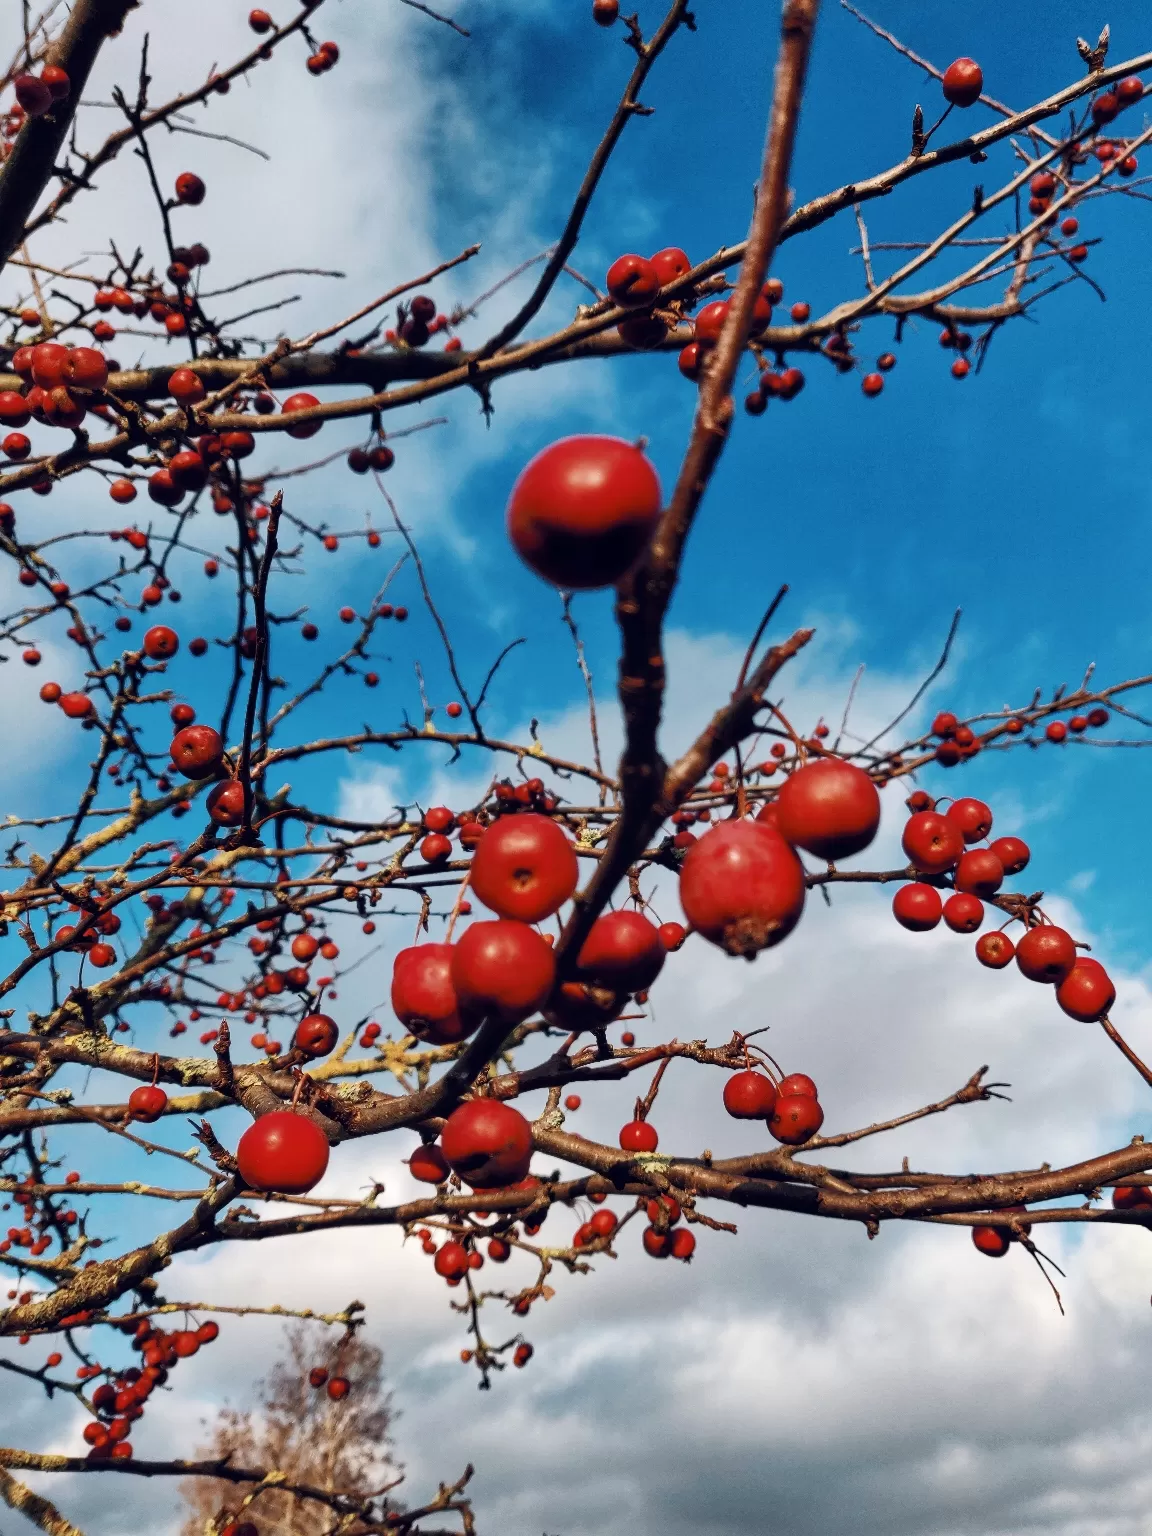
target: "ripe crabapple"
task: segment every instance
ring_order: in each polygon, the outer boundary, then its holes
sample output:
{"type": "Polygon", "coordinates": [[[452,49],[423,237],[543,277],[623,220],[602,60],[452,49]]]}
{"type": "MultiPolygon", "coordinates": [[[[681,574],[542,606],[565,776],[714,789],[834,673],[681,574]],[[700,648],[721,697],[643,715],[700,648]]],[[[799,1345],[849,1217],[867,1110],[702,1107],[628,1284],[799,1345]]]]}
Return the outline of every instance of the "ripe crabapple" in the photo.
{"type": "Polygon", "coordinates": [[[943,94],[949,103],[960,108],[966,108],[974,104],[980,97],[983,91],[983,75],[980,66],[971,58],[959,57],[951,63],[942,77],[943,94]]]}
{"type": "Polygon", "coordinates": [[[647,544],[659,518],[662,501],[660,484],[653,466],[637,446],[614,437],[589,435],[564,438],[539,453],[523,470],[512,491],[507,512],[508,533],[518,554],[538,575],[564,589],[586,590],[612,585],[631,568],[647,544]]]}
{"type": "Polygon", "coordinates": [[[913,932],[929,931],[937,926],[941,919],[943,908],[939,891],[933,886],[917,882],[900,887],[893,898],[892,909],[897,922],[913,932]]]}

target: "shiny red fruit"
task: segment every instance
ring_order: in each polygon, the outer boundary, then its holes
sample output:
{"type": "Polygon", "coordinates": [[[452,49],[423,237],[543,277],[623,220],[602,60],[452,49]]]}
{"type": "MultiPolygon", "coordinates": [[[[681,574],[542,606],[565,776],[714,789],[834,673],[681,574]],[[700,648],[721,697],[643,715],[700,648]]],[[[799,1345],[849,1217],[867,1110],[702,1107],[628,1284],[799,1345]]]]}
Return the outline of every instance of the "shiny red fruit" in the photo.
{"type": "Polygon", "coordinates": [[[875,785],[865,770],[836,758],[819,758],[792,772],[777,795],[777,830],[790,843],[833,863],[863,850],[873,841],[880,821],[880,798],[875,785]]]}
{"type": "Polygon", "coordinates": [[[501,817],[484,834],[472,859],[470,885],[478,900],[501,917],[532,923],[555,913],[572,895],[578,882],[578,864],[575,849],[559,825],[547,817],[533,813],[501,817]]]}
{"type": "Polygon", "coordinates": [[[1079,957],[1066,977],[1058,984],[1056,993],[1057,1001],[1062,1010],[1071,1017],[1083,1022],[1096,1022],[1111,1009],[1116,997],[1115,987],[1103,966],[1089,957],[1079,957]]]}
{"type": "Polygon", "coordinates": [[[518,921],[474,922],[452,949],[451,976],[462,1012],[497,1017],[510,1025],[519,1023],[542,1006],[551,991],[555,977],[555,962],[552,949],[535,930],[518,921]]]}
{"type": "Polygon", "coordinates": [[[440,1045],[454,1043],[467,1037],[479,1024],[479,1018],[462,1018],[451,974],[453,946],[446,944],[422,944],[399,951],[395,959],[391,989],[391,1003],[398,1019],[416,1038],[440,1045]]]}
{"type": "Polygon", "coordinates": [[[1077,964],[1077,953],[1073,939],[1065,930],[1050,924],[1042,924],[1031,928],[1021,937],[1016,946],[1016,959],[1018,967],[1027,978],[1036,982],[1060,985],[1077,964]]]}
{"type": "Polygon", "coordinates": [[[175,183],[175,192],[178,203],[190,206],[196,206],[203,202],[206,192],[206,185],[199,176],[191,172],[184,172],[177,176],[175,183]]]}
{"type": "Polygon", "coordinates": [[[175,631],[168,626],[158,625],[149,629],[144,636],[142,648],[145,655],[152,659],[166,659],[175,655],[179,649],[179,639],[175,631]]]}
{"type": "Polygon", "coordinates": [[[956,864],[964,850],[963,836],[958,827],[944,816],[934,811],[922,811],[911,816],[906,824],[902,839],[902,847],[913,866],[923,874],[943,874],[956,864]]]}
{"type": "Polygon", "coordinates": [[[203,778],[214,772],[222,763],[224,751],[223,740],[214,728],[204,725],[192,725],[177,732],[173,739],[169,751],[175,767],[188,778],[203,778]]]}
{"type": "Polygon", "coordinates": [[[950,897],[943,905],[943,915],[946,925],[953,931],[959,933],[971,933],[977,931],[983,922],[984,914],[984,905],[976,895],[959,891],[950,897]]]}
{"type": "Polygon", "coordinates": [[[710,829],[689,849],[681,867],[680,900],[688,920],[706,939],[732,953],[751,958],[762,949],[777,944],[791,932],[802,914],[806,892],[803,870],[790,845],[766,823],[732,819],[710,829]]]}
{"type": "Polygon", "coordinates": [[[995,931],[983,935],[978,939],[975,948],[977,958],[984,966],[994,969],[1002,969],[1010,963],[1015,954],[1015,945],[1004,932],[995,931]]]}
{"type": "Polygon", "coordinates": [[[206,809],[210,818],[219,825],[229,827],[239,826],[243,823],[245,798],[243,785],[237,780],[227,780],[214,786],[206,800],[206,809]]]}
{"type": "MultiPolygon", "coordinates": [[[[307,392],[301,392],[292,395],[283,402],[282,413],[287,414],[316,407],[320,403],[317,397],[307,392]]],[[[297,424],[286,429],[287,435],[296,439],[310,438],[320,431],[323,423],[319,420],[297,424]]]]}
{"type": "Polygon", "coordinates": [[[472,1188],[503,1188],[517,1183],[527,1175],[532,1153],[532,1135],[530,1122],[512,1106],[494,1099],[472,1099],[458,1106],[447,1119],[441,1134],[441,1149],[450,1167],[472,1188]]]}
{"type": "Polygon", "coordinates": [[[156,1085],[142,1085],[131,1092],[128,1099],[128,1106],[133,1119],[150,1124],[160,1118],[168,1104],[168,1095],[156,1085]]]}
{"type": "Polygon", "coordinates": [[[468,1270],[468,1254],[462,1244],[450,1239],[440,1248],[435,1257],[433,1267],[436,1273],[446,1279],[461,1279],[468,1270]]]}
{"type": "Polygon", "coordinates": [[[980,66],[971,58],[961,57],[952,62],[943,75],[942,86],[944,96],[952,105],[966,109],[978,100],[983,90],[983,75],[980,66]]]}
{"type": "Polygon", "coordinates": [[[293,1047],[311,1057],[319,1057],[328,1054],[335,1046],[339,1037],[339,1031],[336,1023],[330,1016],[320,1013],[306,1015],[297,1027],[293,1040],[293,1047]]]}
{"type": "Polygon", "coordinates": [[[679,950],[685,942],[687,935],[687,931],[682,924],[672,921],[661,924],[659,930],[661,941],[667,951],[672,952],[679,950]]]}
{"type": "Polygon", "coordinates": [[[581,972],[588,980],[619,992],[637,992],[649,987],[660,973],[667,954],[659,929],[638,911],[626,909],[603,914],[596,919],[579,953],[578,964],[581,972]]]}
{"type": "Polygon", "coordinates": [[[1004,877],[1004,868],[997,856],[989,849],[973,849],[963,853],[956,864],[954,881],[957,891],[968,892],[983,897],[990,897],[1001,887],[1004,877]]]}
{"type": "Polygon", "coordinates": [[[983,802],[973,798],[965,797],[954,801],[948,808],[945,814],[960,830],[966,844],[978,843],[989,835],[993,822],[991,809],[983,802]]]}
{"type": "Polygon", "coordinates": [[[1007,1228],[983,1226],[972,1227],[972,1240],[974,1245],[981,1253],[991,1257],[1002,1257],[1007,1253],[1011,1245],[1011,1235],[1007,1228]]]}
{"type": "Polygon", "coordinates": [[[628,254],[618,258],[609,269],[605,281],[605,286],[610,297],[619,305],[638,305],[648,303],[656,297],[661,285],[659,274],[651,261],[639,255],[628,254]]]}
{"type": "Polygon", "coordinates": [[[730,1116],[740,1119],[768,1119],[774,1111],[777,1100],[777,1089],[772,1080],[763,1073],[752,1070],[745,1070],[729,1076],[723,1091],[724,1107],[730,1116]]]}
{"type": "Polygon", "coordinates": [[[408,1163],[409,1170],[413,1177],[420,1181],[439,1185],[449,1176],[450,1168],[438,1144],[434,1143],[420,1146],[413,1154],[408,1163]]]}
{"type": "Polygon", "coordinates": [[[1030,849],[1024,841],[1014,836],[1005,836],[995,840],[989,845],[989,849],[1001,862],[1005,875],[1012,875],[1021,872],[1030,861],[1030,849]]]}
{"type": "Polygon", "coordinates": [[[917,882],[900,887],[893,898],[892,909],[897,922],[910,931],[929,931],[937,926],[941,919],[943,908],[940,892],[933,886],[917,882]]]}
{"type": "Polygon", "coordinates": [[[167,387],[169,392],[179,405],[186,407],[197,403],[206,397],[206,388],[197,374],[191,368],[178,368],[169,377],[167,387]]]}
{"type": "Polygon", "coordinates": [[[691,263],[686,253],[679,248],[669,247],[656,252],[650,259],[659,279],[660,286],[664,287],[691,271],[691,263]]]}
{"type": "Polygon", "coordinates": [[[542,577],[563,589],[589,590],[614,584],[631,568],[646,547],[658,521],[661,508],[661,487],[653,466],[638,447],[615,437],[589,435],[565,438],[539,453],[525,468],[513,488],[507,511],[508,534],[521,559],[542,577]]]}
{"type": "Polygon", "coordinates": [[[644,1250],[649,1256],[660,1259],[666,1258],[671,1254],[672,1236],[671,1232],[661,1232],[652,1225],[644,1229],[642,1236],[642,1243],[644,1250]]]}
{"type": "Polygon", "coordinates": [[[658,1146],[658,1133],[647,1121],[633,1120],[622,1127],[619,1136],[619,1144],[623,1150],[636,1153],[654,1153],[658,1146]]]}
{"type": "Polygon", "coordinates": [[[778,1096],[801,1095],[813,1098],[818,1098],[817,1086],[811,1077],[802,1073],[793,1073],[783,1078],[777,1088],[778,1096]]]}
{"type": "Polygon", "coordinates": [[[304,1193],[315,1186],[325,1174],[329,1159],[329,1144],[319,1126],[305,1115],[288,1109],[264,1114],[250,1126],[241,1137],[236,1154],[242,1179],[253,1189],[292,1194],[304,1193]]]}
{"type": "Polygon", "coordinates": [[[705,305],[696,316],[694,323],[694,337],[697,342],[707,345],[714,344],[719,338],[730,308],[729,300],[717,300],[705,305]]]}
{"type": "Polygon", "coordinates": [[[800,1145],[807,1142],[819,1131],[824,1119],[823,1109],[815,1098],[806,1094],[790,1094],[782,1093],[778,1096],[775,1109],[768,1122],[769,1133],[777,1140],[786,1145],[800,1145]]]}

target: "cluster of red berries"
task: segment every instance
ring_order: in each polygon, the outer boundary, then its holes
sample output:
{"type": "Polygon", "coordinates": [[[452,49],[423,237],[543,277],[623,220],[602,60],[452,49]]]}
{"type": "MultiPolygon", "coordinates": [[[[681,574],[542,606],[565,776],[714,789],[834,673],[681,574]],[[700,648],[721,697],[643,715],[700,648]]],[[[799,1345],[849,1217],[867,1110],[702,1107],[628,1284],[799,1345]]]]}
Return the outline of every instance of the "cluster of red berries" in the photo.
{"type": "Polygon", "coordinates": [[[351,1383],[347,1378],[339,1374],[331,1374],[323,1367],[313,1367],[309,1373],[309,1384],[314,1390],[326,1389],[326,1395],[334,1402],[341,1401],[347,1397],[351,1390],[351,1383]]]}
{"type": "MultiPolygon", "coordinates": [[[[79,1220],[78,1213],[73,1209],[58,1210],[46,1201],[44,1209],[39,1209],[37,1199],[30,1187],[38,1182],[32,1173],[25,1177],[23,1193],[18,1185],[12,1196],[15,1203],[21,1206],[24,1226],[10,1226],[5,1237],[0,1240],[0,1253],[9,1253],[13,1247],[27,1249],[32,1257],[39,1257],[51,1246],[55,1225],[72,1226],[79,1220]]],[[[79,1183],[79,1174],[69,1173],[65,1182],[71,1184],[79,1183]]],[[[21,1305],[26,1304],[30,1297],[21,1297],[21,1305]]],[[[54,1361],[49,1360],[49,1364],[59,1364],[59,1357],[54,1361]]],[[[26,1343],[28,1338],[21,1336],[21,1342],[26,1343]]],[[[10,1209],[10,1205],[5,1203],[4,1210],[10,1209]]]]}
{"type": "Polygon", "coordinates": [[[88,1460],[130,1459],[132,1455],[130,1436],[133,1424],[143,1416],[148,1398],[156,1387],[164,1385],[171,1371],[180,1361],[196,1354],[201,1346],[216,1341],[220,1327],[213,1321],[204,1322],[198,1328],[167,1332],[142,1320],[120,1324],[124,1332],[131,1335],[133,1349],[141,1354],[143,1368],[132,1367],[117,1374],[94,1390],[92,1401],[97,1417],[84,1426],[83,1437],[89,1446],[88,1460]]]}
{"type": "MultiPolygon", "coordinates": [[[[418,348],[425,346],[432,336],[449,330],[453,322],[448,316],[438,312],[435,301],[429,295],[416,295],[408,306],[402,304],[398,307],[396,327],[388,329],[385,334],[386,341],[393,345],[402,344],[407,347],[418,348]]],[[[459,350],[461,343],[458,337],[450,337],[444,350],[459,350]]]]}
{"type": "Polygon", "coordinates": [[[17,118],[14,107],[8,113],[10,121],[18,127],[24,117],[35,118],[49,113],[56,102],[64,100],[70,95],[71,85],[70,78],[64,69],[55,65],[46,65],[38,76],[28,73],[18,75],[12,83],[21,116],[17,118]]]}
{"type": "MultiPolygon", "coordinates": [[[[941,766],[952,767],[976,755],[988,740],[1002,733],[1017,737],[1038,722],[1036,717],[1024,712],[1010,715],[998,723],[984,736],[978,736],[951,712],[943,711],[934,718],[932,733],[941,739],[935,749],[935,759],[941,766]]],[[[1061,745],[1070,735],[1079,736],[1089,729],[1098,729],[1107,724],[1110,718],[1108,710],[1101,706],[1095,706],[1085,712],[1072,714],[1067,721],[1050,719],[1044,728],[1044,740],[1061,745]]]]}
{"type": "Polygon", "coordinates": [[[766,1073],[748,1067],[731,1075],[725,1086],[723,1096],[724,1107],[733,1118],[745,1120],[762,1119],[766,1121],[771,1135],[784,1145],[802,1145],[815,1136],[824,1122],[823,1108],[819,1105],[816,1085],[810,1077],[803,1073],[790,1074],[777,1083],[766,1073]]]}
{"type": "MultiPolygon", "coordinates": [[[[915,872],[938,883],[920,880],[900,888],[892,901],[895,920],[912,931],[930,931],[942,920],[956,933],[974,933],[982,926],[986,901],[994,899],[1006,876],[1024,870],[1030,860],[1030,848],[1016,836],[1000,837],[984,846],[994,824],[991,809],[983,802],[970,797],[954,800],[942,815],[928,794],[919,790],[908,800],[910,814],[901,843],[915,872]],[[953,892],[943,900],[941,890],[953,892]]],[[[1115,999],[1115,989],[1104,967],[1098,961],[1078,953],[1075,942],[1066,931],[1029,913],[1009,921],[1025,921],[1025,932],[1015,944],[1002,929],[981,935],[976,944],[977,960],[991,969],[1003,969],[1015,958],[1019,970],[1031,981],[1053,985],[1058,1004],[1072,1019],[1095,1023],[1107,1013],[1115,999]]]]}

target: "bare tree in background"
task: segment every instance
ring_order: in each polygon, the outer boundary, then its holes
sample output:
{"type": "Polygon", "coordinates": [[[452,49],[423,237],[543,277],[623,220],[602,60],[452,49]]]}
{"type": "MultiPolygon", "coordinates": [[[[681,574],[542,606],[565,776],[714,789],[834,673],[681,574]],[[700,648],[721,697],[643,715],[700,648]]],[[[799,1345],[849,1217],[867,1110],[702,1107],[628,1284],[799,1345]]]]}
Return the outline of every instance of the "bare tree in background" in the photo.
{"type": "MultiPolygon", "coordinates": [[[[380,1491],[399,1480],[399,1470],[391,1455],[392,1400],[384,1385],[382,1353],[357,1332],[335,1344],[301,1322],[286,1329],[285,1351],[256,1389],[254,1407],[244,1410],[224,1406],[198,1456],[204,1460],[227,1459],[238,1465],[279,1469],[293,1482],[366,1500],[379,1497],[380,1491]],[[348,1393],[333,1398],[328,1391],[332,1382],[347,1382],[348,1393]]],[[[262,1531],[287,1536],[331,1536],[334,1518],[324,1505],[275,1490],[261,1494],[258,1519],[262,1531]]],[[[243,1519],[242,1502],[233,1483],[198,1478],[188,1480],[181,1488],[191,1511],[183,1527],[183,1536],[202,1536],[226,1512],[243,1519]]],[[[353,1516],[352,1523],[340,1527],[341,1536],[360,1536],[370,1528],[353,1516]]]]}

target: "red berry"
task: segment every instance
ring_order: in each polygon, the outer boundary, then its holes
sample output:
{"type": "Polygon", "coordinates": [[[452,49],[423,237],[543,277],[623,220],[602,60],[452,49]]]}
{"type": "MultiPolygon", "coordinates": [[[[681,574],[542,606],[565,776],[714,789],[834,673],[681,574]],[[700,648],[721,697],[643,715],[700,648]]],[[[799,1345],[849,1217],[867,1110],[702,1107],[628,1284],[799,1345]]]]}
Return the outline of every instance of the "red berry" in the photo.
{"type": "Polygon", "coordinates": [[[471,867],[471,888],[482,903],[501,917],[536,923],[559,910],[575,891],[579,875],[577,858],[573,846],[558,824],[547,817],[532,813],[502,817],[486,831],[475,852],[471,867]]]}
{"type": "Polygon", "coordinates": [[[729,300],[717,300],[705,305],[695,318],[693,335],[696,341],[704,345],[714,344],[719,338],[730,309],[729,300]]]}
{"type": "Polygon", "coordinates": [[[38,117],[50,110],[54,99],[50,87],[37,77],[29,74],[17,75],[13,83],[15,94],[20,106],[30,118],[38,117]]]}
{"type": "Polygon", "coordinates": [[[1090,957],[1077,957],[1072,969],[1057,987],[1057,1001],[1062,1010],[1072,1018],[1085,1022],[1096,1022],[1111,1009],[1116,995],[1113,983],[1102,965],[1090,957]]]}
{"type": "Polygon", "coordinates": [[[175,735],[169,749],[172,760],[178,771],[188,778],[201,778],[212,774],[220,765],[223,759],[224,747],[223,740],[214,728],[204,725],[192,725],[181,730],[175,735]]]}
{"type": "Polygon", "coordinates": [[[777,1089],[772,1080],[763,1073],[748,1069],[734,1074],[728,1078],[723,1091],[724,1107],[732,1117],[740,1119],[767,1119],[773,1114],[777,1100],[777,1089]]]}
{"type": "Polygon", "coordinates": [[[984,906],[978,897],[966,892],[958,891],[945,902],[943,908],[943,915],[946,925],[956,933],[973,933],[981,926],[984,915],[984,906]]]}
{"type": "Polygon", "coordinates": [[[545,579],[562,588],[585,590],[614,584],[631,568],[649,541],[661,513],[661,489],[654,468],[639,448],[616,438],[590,435],[565,438],[539,453],[522,472],[513,489],[507,512],[508,533],[522,560],[545,579]]]}
{"type": "Polygon", "coordinates": [[[335,1046],[339,1037],[339,1031],[336,1023],[330,1016],[320,1013],[313,1013],[304,1017],[298,1026],[293,1039],[293,1047],[311,1057],[318,1057],[328,1054],[335,1046]]]}
{"type": "Polygon", "coordinates": [[[639,255],[629,254],[618,258],[609,269],[605,281],[606,290],[616,303],[622,305],[640,305],[650,302],[658,294],[661,284],[659,274],[651,261],[639,255]]]}
{"type": "Polygon", "coordinates": [[[236,1154],[242,1179],[253,1189],[293,1194],[304,1193],[316,1185],[324,1175],[329,1161],[329,1146],[326,1138],[316,1123],[303,1114],[288,1109],[264,1114],[250,1126],[241,1137],[236,1154]]]}
{"type": "Polygon", "coordinates": [[[1002,1257],[1007,1253],[1011,1244],[1011,1237],[1008,1228],[982,1226],[972,1227],[972,1240],[975,1247],[987,1256],[1002,1257]]]}
{"type": "MultiPolygon", "coordinates": [[[[286,415],[295,412],[314,408],[320,404],[318,398],[309,393],[301,392],[292,395],[283,402],[282,413],[286,415]]],[[[323,423],[318,420],[293,425],[287,428],[287,435],[296,439],[310,438],[320,431],[323,423]]]]}
{"type": "Polygon", "coordinates": [[[985,897],[993,896],[1003,883],[1004,875],[1003,865],[991,849],[975,849],[963,853],[957,863],[954,875],[954,883],[957,890],[985,897]]]}
{"type": "Polygon", "coordinates": [[[685,275],[691,270],[691,263],[686,253],[678,247],[668,247],[657,252],[650,258],[651,264],[656,271],[660,286],[664,287],[685,275]]]}
{"type": "Polygon", "coordinates": [[[989,846],[989,851],[999,859],[1007,876],[1018,873],[1026,867],[1030,859],[1030,848],[1020,839],[1013,836],[1005,836],[994,840],[989,846]]]}
{"type": "Polygon", "coordinates": [[[552,949],[534,929],[520,921],[473,922],[454,947],[451,962],[451,977],[462,1012],[498,1017],[509,1025],[519,1023],[541,1007],[550,995],[555,977],[555,964],[552,949]]]}
{"type": "Polygon", "coordinates": [[[439,1146],[433,1143],[420,1146],[413,1154],[408,1163],[409,1170],[413,1177],[423,1182],[434,1184],[440,1184],[449,1176],[450,1169],[439,1146]]]}
{"type": "Polygon", "coordinates": [[[451,974],[453,946],[446,944],[422,944],[400,951],[395,958],[391,990],[391,1002],[398,1019],[416,1037],[434,1044],[450,1044],[467,1037],[480,1023],[479,1017],[462,1018],[451,974]]]}
{"type": "Polygon", "coordinates": [[[661,941],[667,951],[672,952],[681,948],[687,937],[687,932],[682,924],[675,922],[668,922],[660,925],[659,932],[661,941]]]}
{"type": "Polygon", "coordinates": [[[877,396],[883,391],[884,381],[882,374],[878,372],[873,372],[865,375],[862,381],[862,392],[869,397],[877,396]]]}
{"type": "Polygon", "coordinates": [[[678,367],[681,374],[688,379],[695,381],[699,376],[702,364],[701,344],[694,341],[684,346],[678,355],[678,367]]]}
{"type": "Polygon", "coordinates": [[[1114,1209],[1133,1209],[1152,1206],[1152,1189],[1146,1186],[1118,1186],[1113,1189],[1112,1204],[1114,1209]]]}
{"type": "Polygon", "coordinates": [[[604,914],[596,919],[579,953],[578,962],[580,970],[588,979],[619,992],[638,992],[650,986],[662,969],[667,953],[658,929],[642,914],[633,910],[623,910],[604,914]]]}
{"type": "Polygon", "coordinates": [[[426,864],[442,863],[448,858],[452,850],[451,840],[440,833],[433,832],[426,836],[419,845],[420,856],[426,864]]]}
{"type": "Polygon", "coordinates": [[[1063,982],[1077,962],[1077,953],[1074,942],[1065,930],[1050,924],[1043,924],[1030,928],[1021,938],[1016,945],[1016,959],[1018,967],[1028,979],[1038,982],[1058,985],[1063,982]]]}
{"type": "Polygon", "coordinates": [[[219,825],[233,827],[242,825],[244,815],[244,789],[240,782],[233,780],[226,780],[213,787],[206,799],[206,808],[210,818],[219,825]]]}
{"type": "Polygon", "coordinates": [[[980,841],[988,836],[993,823],[992,812],[986,804],[974,798],[962,798],[954,801],[945,814],[960,830],[965,843],[971,844],[980,841]]]}
{"type": "Polygon", "coordinates": [[[70,77],[64,69],[55,65],[46,65],[41,72],[41,80],[49,89],[54,100],[60,100],[65,98],[70,94],[71,84],[70,77]]]}
{"type": "Polygon", "coordinates": [[[339,1376],[332,1376],[329,1380],[326,1387],[327,1396],[334,1401],[340,1401],[350,1393],[350,1384],[347,1379],[339,1376]]]}
{"type": "Polygon", "coordinates": [[[802,867],[788,843],[766,823],[735,819],[711,828],[689,850],[681,867],[680,900],[688,920],[705,938],[732,953],[751,958],[761,949],[775,945],[791,932],[802,914],[806,892],[802,867]]]}
{"type": "Polygon", "coordinates": [[[196,206],[203,202],[206,192],[206,186],[202,179],[194,173],[184,172],[177,177],[175,183],[175,193],[177,201],[187,206],[196,206]]]}
{"type": "Polygon", "coordinates": [[[593,0],[592,9],[592,15],[595,22],[604,27],[612,26],[619,15],[619,0],[593,0]]]}
{"type": "Polygon", "coordinates": [[[952,105],[966,109],[978,100],[983,90],[983,72],[975,61],[966,57],[960,57],[951,63],[942,78],[943,95],[952,105]]]}
{"type": "Polygon", "coordinates": [[[168,1104],[168,1095],[156,1085],[143,1085],[133,1090],[128,1099],[128,1106],[133,1119],[150,1124],[160,1118],[168,1104]]]}
{"type": "Polygon", "coordinates": [[[918,932],[931,930],[938,925],[942,914],[942,899],[936,887],[921,883],[912,883],[898,888],[893,899],[892,908],[897,922],[907,929],[918,932]]]}
{"type": "Polygon", "coordinates": [[[78,692],[62,693],[58,700],[59,706],[67,717],[77,719],[86,719],[94,714],[94,705],[92,700],[88,695],[78,692]]]}
{"type": "Polygon", "coordinates": [[[932,875],[944,873],[956,864],[964,850],[963,836],[959,828],[945,817],[934,811],[923,811],[912,815],[906,824],[902,839],[903,851],[919,872],[932,875]]]}
{"type": "Polygon", "coordinates": [[[143,640],[143,651],[150,659],[167,659],[176,654],[179,649],[179,639],[175,631],[166,626],[160,625],[148,629],[143,640]]]}
{"type": "Polygon", "coordinates": [[[776,829],[790,843],[832,863],[864,850],[874,839],[880,821],[880,799],[875,785],[865,770],[836,758],[822,758],[809,762],[791,774],[778,793],[776,829]]]}
{"type": "Polygon", "coordinates": [[[1015,946],[1005,933],[998,931],[982,935],[978,940],[975,949],[977,959],[988,968],[1001,969],[1007,966],[1015,955],[1015,946]]]}
{"type": "Polygon", "coordinates": [[[824,1119],[823,1110],[814,1096],[806,1094],[780,1092],[774,1111],[768,1122],[769,1133],[777,1140],[786,1145],[800,1145],[808,1141],[819,1131],[824,1119]]]}
{"type": "Polygon", "coordinates": [[[472,1099],[458,1106],[447,1119],[441,1134],[443,1155],[451,1168],[473,1188],[503,1188],[517,1183],[527,1175],[532,1153],[531,1125],[523,1115],[510,1105],[491,1099],[472,1099]]]}
{"type": "Polygon", "coordinates": [[[817,1086],[811,1077],[802,1073],[793,1073],[783,1078],[778,1086],[778,1096],[800,1095],[814,1098],[818,1097],[817,1086]]]}
{"type": "Polygon", "coordinates": [[[654,1128],[646,1121],[634,1120],[623,1126],[619,1134],[619,1143],[622,1149],[629,1152],[652,1153],[656,1151],[658,1144],[658,1135],[654,1128]]]}
{"type": "Polygon", "coordinates": [[[453,1239],[443,1245],[436,1254],[433,1267],[437,1274],[448,1280],[463,1278],[468,1268],[468,1254],[464,1247],[453,1239]]]}

